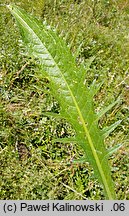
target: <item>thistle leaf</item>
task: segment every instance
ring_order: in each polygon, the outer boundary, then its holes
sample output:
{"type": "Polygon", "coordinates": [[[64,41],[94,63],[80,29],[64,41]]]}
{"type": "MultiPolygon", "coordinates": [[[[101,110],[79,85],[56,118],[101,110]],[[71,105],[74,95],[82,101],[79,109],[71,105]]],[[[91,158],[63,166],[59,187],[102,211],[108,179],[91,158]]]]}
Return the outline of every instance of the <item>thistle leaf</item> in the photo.
{"type": "Polygon", "coordinates": [[[103,137],[105,138],[112,132],[114,132],[112,131],[116,129],[115,128],[123,121],[120,120],[116,122],[108,127],[107,127],[102,130],[103,132],[103,137]]]}
{"type": "Polygon", "coordinates": [[[102,161],[102,163],[103,163],[105,159],[109,158],[109,157],[123,146],[123,144],[119,144],[113,147],[108,149],[107,153],[104,157],[102,161]]]}
{"type": "Polygon", "coordinates": [[[99,112],[101,113],[98,113],[98,116],[96,120],[98,121],[102,116],[110,110],[117,104],[120,102],[120,98],[117,99],[117,100],[108,106],[104,108],[104,109],[99,112]]]}
{"type": "Polygon", "coordinates": [[[78,159],[75,159],[71,162],[74,163],[80,163],[78,164],[86,163],[86,159],[87,161],[86,157],[82,156],[82,157],[78,159]]]}
{"type": "Polygon", "coordinates": [[[73,137],[69,137],[71,138],[61,138],[53,139],[52,142],[55,143],[57,142],[66,143],[64,144],[69,143],[76,143],[77,142],[75,138],[73,137]]]}
{"type": "Polygon", "coordinates": [[[95,87],[91,86],[91,87],[85,85],[84,82],[86,74],[86,67],[80,67],[76,65],[75,58],[71,53],[70,49],[66,46],[65,42],[59,37],[53,29],[44,24],[37,20],[32,16],[29,15],[23,10],[18,7],[10,5],[8,7],[16,20],[22,36],[22,38],[26,45],[28,49],[29,55],[34,57],[40,62],[42,70],[43,76],[49,77],[51,92],[60,105],[60,115],[70,123],[73,128],[75,132],[75,138],[78,144],[83,148],[84,152],[84,156],[94,169],[94,174],[95,176],[103,186],[106,199],[115,199],[114,185],[111,178],[111,174],[110,169],[106,155],[107,155],[107,151],[104,144],[104,139],[102,135],[101,131],[98,126],[96,119],[98,119],[118,102],[115,102],[103,111],[97,116],[94,110],[93,103],[93,96],[95,95],[96,91],[95,87]]]}
{"type": "Polygon", "coordinates": [[[108,150],[108,155],[110,156],[124,145],[122,144],[117,144],[117,145],[109,149],[108,150]]]}
{"type": "Polygon", "coordinates": [[[51,117],[59,119],[62,119],[64,117],[59,114],[51,112],[43,112],[43,115],[47,117],[51,117]]]}

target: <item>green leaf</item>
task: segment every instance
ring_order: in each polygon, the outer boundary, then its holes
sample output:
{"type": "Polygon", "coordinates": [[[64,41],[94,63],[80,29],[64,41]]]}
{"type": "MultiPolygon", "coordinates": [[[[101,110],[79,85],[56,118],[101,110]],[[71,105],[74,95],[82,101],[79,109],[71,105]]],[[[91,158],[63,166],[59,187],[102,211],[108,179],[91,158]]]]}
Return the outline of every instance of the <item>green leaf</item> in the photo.
{"type": "Polygon", "coordinates": [[[101,131],[103,131],[103,135],[105,139],[118,125],[123,121],[120,120],[116,122],[108,127],[106,127],[101,131]]]}
{"type": "Polygon", "coordinates": [[[85,156],[82,156],[82,157],[78,159],[75,159],[71,162],[74,163],[81,163],[79,164],[83,163],[86,163],[86,159],[87,160],[85,156]]]}
{"type": "Polygon", "coordinates": [[[59,114],[51,112],[43,112],[43,115],[47,117],[51,117],[59,119],[63,118],[64,117],[59,114]]]}
{"type": "Polygon", "coordinates": [[[116,152],[118,150],[123,146],[123,144],[119,144],[109,149],[108,150],[108,154],[109,156],[116,152]]]}
{"type": "Polygon", "coordinates": [[[110,156],[118,150],[123,146],[123,144],[119,144],[113,147],[108,149],[107,153],[104,157],[102,161],[103,164],[105,160],[106,159],[110,157],[108,156],[110,156]]]}
{"type": "Polygon", "coordinates": [[[77,142],[75,138],[73,137],[69,137],[71,138],[61,138],[53,139],[52,142],[55,143],[57,142],[66,143],[64,144],[69,143],[76,143],[77,142]]]}
{"type": "Polygon", "coordinates": [[[117,99],[117,100],[108,106],[104,108],[104,109],[99,112],[96,120],[98,121],[101,117],[111,109],[117,104],[120,102],[120,98],[117,99]]]}
{"type": "Polygon", "coordinates": [[[75,57],[71,53],[70,49],[66,46],[65,42],[56,34],[56,30],[51,28],[45,24],[43,24],[32,16],[29,15],[23,10],[18,7],[10,5],[8,7],[14,16],[16,20],[22,36],[23,40],[25,43],[29,53],[29,55],[34,57],[40,62],[42,70],[43,76],[49,77],[51,92],[60,105],[60,115],[64,118],[70,123],[73,128],[75,132],[75,138],[78,144],[82,147],[84,151],[84,155],[86,159],[91,165],[93,167],[95,176],[103,186],[106,199],[115,199],[114,185],[112,181],[110,169],[106,155],[107,155],[107,151],[104,144],[104,139],[102,135],[101,131],[98,126],[96,119],[98,119],[118,102],[115,102],[97,116],[94,110],[93,103],[93,97],[96,93],[96,89],[94,85],[91,85],[91,87],[85,85],[84,83],[86,75],[86,69],[90,67],[77,66],[75,62],[75,57]]]}

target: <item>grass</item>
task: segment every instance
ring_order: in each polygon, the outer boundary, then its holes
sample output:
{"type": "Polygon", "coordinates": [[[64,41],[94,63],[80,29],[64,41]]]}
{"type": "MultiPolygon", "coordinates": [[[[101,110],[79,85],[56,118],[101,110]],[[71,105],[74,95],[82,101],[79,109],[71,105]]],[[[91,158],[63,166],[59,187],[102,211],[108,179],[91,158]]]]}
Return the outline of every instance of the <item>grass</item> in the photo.
{"type": "MultiPolygon", "coordinates": [[[[23,47],[19,46],[19,34],[16,27],[14,32],[14,22],[10,14],[5,7],[1,7],[1,14],[0,19],[2,24],[1,29],[2,34],[0,35],[2,48],[1,53],[0,92],[0,147],[1,156],[0,160],[1,164],[1,177],[0,181],[2,185],[0,195],[0,199],[104,199],[103,194],[98,182],[93,179],[93,171],[88,164],[72,164],[72,160],[78,158],[82,155],[81,149],[77,146],[68,143],[67,146],[60,143],[53,144],[52,139],[58,137],[68,137],[73,133],[72,129],[66,122],[49,118],[43,115],[43,110],[53,111],[58,113],[59,107],[53,97],[49,94],[47,80],[41,80],[38,66],[33,63],[27,58],[23,47]],[[26,145],[31,153],[31,157],[21,161],[17,149],[17,142],[26,145]]],[[[86,62],[89,57],[94,56],[96,57],[91,66],[88,75],[87,80],[90,84],[95,77],[100,82],[104,80],[104,83],[94,102],[96,107],[102,108],[106,106],[120,95],[122,99],[122,103],[117,106],[103,117],[100,122],[100,127],[108,126],[117,120],[122,120],[121,125],[105,141],[107,147],[111,147],[119,143],[123,143],[121,149],[110,157],[110,163],[112,167],[112,176],[115,182],[115,189],[119,199],[129,199],[128,176],[129,153],[128,136],[129,129],[128,126],[128,84],[129,78],[128,74],[129,56],[128,52],[129,46],[128,26],[129,16],[129,4],[125,1],[118,1],[121,3],[106,3],[100,1],[95,3],[88,1],[55,1],[53,8],[51,0],[45,2],[42,11],[35,7],[34,14],[39,15],[50,24],[57,26],[60,34],[65,37],[65,32],[68,32],[66,40],[70,44],[72,52],[77,52],[77,60],[78,64],[82,61],[86,62]],[[76,51],[80,45],[80,51],[76,51]]],[[[22,1],[21,6],[30,12],[32,9],[29,5],[29,1],[22,1]]],[[[1,3],[9,3],[6,0],[1,3]]]]}

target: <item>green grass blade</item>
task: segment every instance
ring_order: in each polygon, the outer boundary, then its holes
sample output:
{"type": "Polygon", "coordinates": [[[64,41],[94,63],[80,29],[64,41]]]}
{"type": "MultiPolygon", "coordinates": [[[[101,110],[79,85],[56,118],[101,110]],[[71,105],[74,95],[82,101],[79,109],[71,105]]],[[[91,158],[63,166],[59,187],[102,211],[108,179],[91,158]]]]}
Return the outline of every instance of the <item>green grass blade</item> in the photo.
{"type": "MultiPolygon", "coordinates": [[[[94,111],[93,102],[93,96],[97,90],[93,86],[89,87],[84,85],[84,81],[86,70],[86,68],[78,67],[75,63],[75,59],[72,55],[69,49],[63,40],[57,36],[56,32],[49,27],[44,24],[44,25],[33,17],[29,15],[23,10],[18,7],[14,6],[8,6],[11,12],[14,16],[16,20],[22,36],[23,40],[26,44],[30,55],[36,58],[40,62],[42,69],[43,76],[45,75],[49,78],[50,82],[50,86],[51,92],[58,101],[60,105],[60,112],[61,116],[67,120],[73,127],[75,131],[75,138],[78,144],[83,148],[85,157],[92,166],[96,177],[103,186],[106,199],[115,199],[114,185],[112,181],[110,169],[106,156],[107,155],[107,151],[104,145],[104,139],[96,121],[98,117],[94,111]]],[[[99,117],[104,113],[110,109],[113,105],[111,105],[104,111],[102,113],[99,117]]]]}

